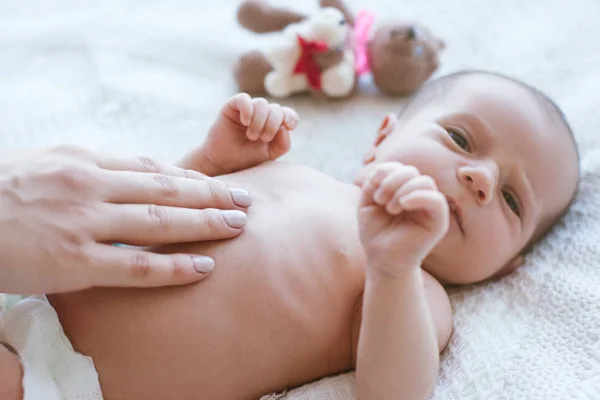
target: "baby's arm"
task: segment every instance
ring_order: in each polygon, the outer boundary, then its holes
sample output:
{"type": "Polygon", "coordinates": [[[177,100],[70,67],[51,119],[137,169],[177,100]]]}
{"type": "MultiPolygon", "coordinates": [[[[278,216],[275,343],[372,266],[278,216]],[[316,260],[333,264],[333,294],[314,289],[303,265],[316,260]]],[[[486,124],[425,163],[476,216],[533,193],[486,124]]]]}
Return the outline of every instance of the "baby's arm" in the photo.
{"type": "Polygon", "coordinates": [[[416,169],[397,163],[380,164],[363,188],[363,198],[359,212],[361,239],[367,255],[367,275],[363,300],[362,320],[358,347],[356,377],[357,392],[359,400],[414,399],[429,399],[437,379],[439,364],[439,351],[447,342],[451,329],[451,323],[448,299],[440,285],[435,286],[432,278],[425,281],[420,265],[425,257],[446,232],[448,225],[448,211],[445,199],[437,190],[432,178],[421,176],[416,169]]]}
{"type": "Polygon", "coordinates": [[[253,167],[267,161],[272,161],[287,153],[290,147],[289,132],[296,128],[298,121],[298,117],[295,111],[290,108],[268,103],[264,98],[252,98],[243,92],[231,98],[223,107],[217,119],[210,128],[206,139],[202,145],[185,156],[178,164],[182,168],[196,170],[210,176],[222,175],[253,167]]]}
{"type": "Polygon", "coordinates": [[[22,378],[22,368],[20,363],[18,357],[1,342],[0,343],[0,399],[13,400],[19,400],[23,399],[22,378]]]}

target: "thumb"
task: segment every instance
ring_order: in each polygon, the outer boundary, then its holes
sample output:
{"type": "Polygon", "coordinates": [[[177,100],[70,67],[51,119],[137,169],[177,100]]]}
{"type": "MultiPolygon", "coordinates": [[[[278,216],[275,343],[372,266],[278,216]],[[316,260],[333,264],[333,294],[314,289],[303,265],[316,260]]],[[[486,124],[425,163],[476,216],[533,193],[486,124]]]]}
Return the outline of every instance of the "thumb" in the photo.
{"type": "Polygon", "coordinates": [[[90,249],[89,258],[92,262],[91,270],[87,272],[89,286],[118,287],[157,287],[187,284],[199,281],[207,277],[213,269],[215,264],[212,258],[198,255],[178,254],[159,254],[132,247],[119,247],[102,244],[96,244],[90,249]]]}

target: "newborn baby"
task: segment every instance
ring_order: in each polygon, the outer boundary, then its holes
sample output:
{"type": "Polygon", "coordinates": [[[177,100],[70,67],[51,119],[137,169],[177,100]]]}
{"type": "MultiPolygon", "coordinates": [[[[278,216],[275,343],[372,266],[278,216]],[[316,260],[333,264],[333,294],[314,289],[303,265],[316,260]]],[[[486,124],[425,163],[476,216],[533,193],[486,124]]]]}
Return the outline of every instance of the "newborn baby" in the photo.
{"type": "Polygon", "coordinates": [[[524,252],[562,217],[574,196],[578,181],[578,154],[568,124],[554,104],[534,88],[488,72],[456,73],[425,85],[399,116],[389,115],[384,120],[354,184],[343,183],[310,168],[274,161],[290,148],[289,132],[295,128],[298,118],[293,110],[240,94],[227,102],[203,145],[186,156],[180,166],[199,171],[251,192],[254,202],[247,210],[248,226],[239,237],[226,241],[165,246],[155,251],[207,255],[215,259],[216,268],[206,281],[182,287],[138,290],[98,288],[75,293],[48,296],[76,350],[93,358],[105,399],[166,399],[249,400],[356,368],[356,386],[358,399],[427,399],[436,383],[440,352],[447,344],[452,328],[451,309],[443,285],[473,283],[507,274],[522,264],[524,252]]]}

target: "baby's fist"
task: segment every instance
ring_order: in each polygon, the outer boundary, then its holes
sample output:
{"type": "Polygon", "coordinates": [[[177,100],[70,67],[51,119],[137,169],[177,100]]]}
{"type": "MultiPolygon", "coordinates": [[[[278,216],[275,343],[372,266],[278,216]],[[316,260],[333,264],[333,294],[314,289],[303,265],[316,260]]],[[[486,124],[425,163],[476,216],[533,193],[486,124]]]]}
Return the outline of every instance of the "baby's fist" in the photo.
{"type": "Polygon", "coordinates": [[[239,120],[242,125],[247,128],[246,133],[247,138],[252,141],[260,140],[266,143],[270,142],[275,138],[277,134],[286,133],[295,129],[298,123],[298,115],[293,109],[274,103],[269,103],[263,98],[251,98],[247,93],[242,93],[233,97],[226,105],[230,110],[230,114],[239,113],[239,120]]]}
{"type": "Polygon", "coordinates": [[[402,269],[418,267],[429,253],[446,234],[449,223],[449,210],[446,198],[439,190],[431,177],[422,174],[414,167],[395,162],[388,162],[377,165],[364,184],[361,204],[359,210],[359,221],[361,241],[367,254],[369,267],[376,269],[389,275],[397,275],[402,269]]]}
{"type": "Polygon", "coordinates": [[[275,104],[271,104],[262,98],[251,98],[248,94],[242,93],[231,97],[223,106],[219,116],[211,127],[198,155],[192,157],[208,160],[206,164],[210,165],[214,175],[231,173],[256,166],[264,162],[273,161],[287,153],[290,148],[290,131],[294,130],[298,123],[298,115],[293,109],[275,104]]]}

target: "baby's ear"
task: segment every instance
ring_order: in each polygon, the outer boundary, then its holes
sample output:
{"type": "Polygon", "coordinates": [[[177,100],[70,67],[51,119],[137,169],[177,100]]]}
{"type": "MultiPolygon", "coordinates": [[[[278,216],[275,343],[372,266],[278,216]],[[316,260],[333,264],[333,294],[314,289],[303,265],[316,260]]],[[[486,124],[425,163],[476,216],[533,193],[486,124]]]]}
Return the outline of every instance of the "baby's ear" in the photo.
{"type": "Polygon", "coordinates": [[[397,118],[395,114],[390,113],[386,115],[381,124],[377,132],[376,138],[374,142],[372,147],[367,151],[363,159],[363,164],[366,165],[372,163],[375,159],[375,150],[391,132],[393,132],[397,122],[397,118]]]}
{"type": "Polygon", "coordinates": [[[374,143],[374,147],[377,147],[391,133],[392,133],[395,128],[397,124],[397,116],[392,113],[388,113],[384,119],[377,133],[376,139],[374,143]]]}

